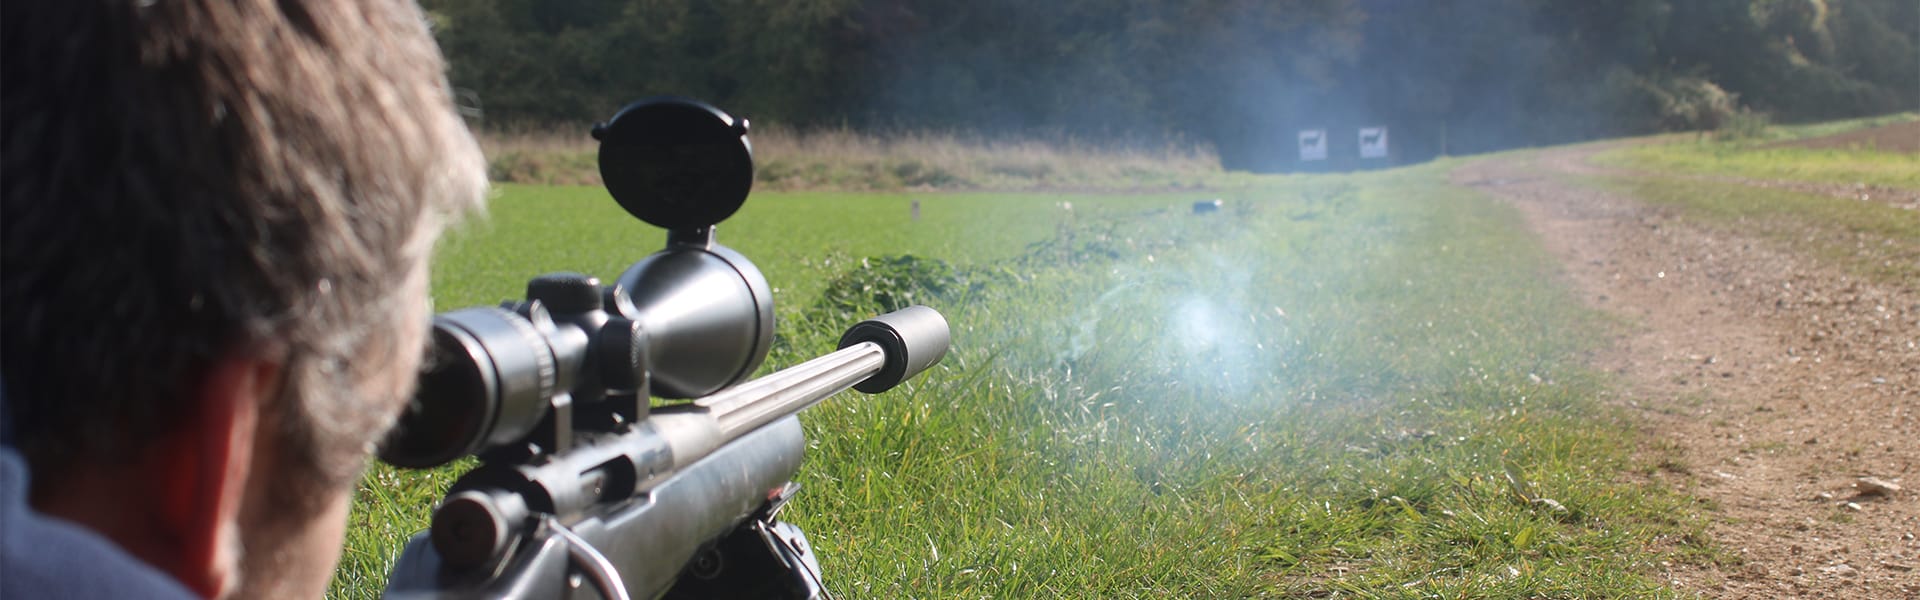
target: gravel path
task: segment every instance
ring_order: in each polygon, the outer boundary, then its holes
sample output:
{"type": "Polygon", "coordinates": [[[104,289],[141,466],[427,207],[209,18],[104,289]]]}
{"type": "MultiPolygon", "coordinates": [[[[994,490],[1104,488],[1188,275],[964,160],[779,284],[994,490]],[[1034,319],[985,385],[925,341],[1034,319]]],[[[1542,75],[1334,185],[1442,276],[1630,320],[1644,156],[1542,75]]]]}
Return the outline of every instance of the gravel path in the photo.
{"type": "Polygon", "coordinates": [[[1620,374],[1616,402],[1642,416],[1654,453],[1678,453],[1657,478],[1707,502],[1713,540],[1738,557],[1728,565],[1674,565],[1669,577],[1679,587],[1717,598],[1920,598],[1920,383],[1920,282],[1875,282],[1848,275],[1790,247],[1743,234],[1727,225],[1699,222],[1619,194],[1569,183],[1559,175],[1597,173],[1585,159],[1606,146],[1590,145],[1473,162],[1453,172],[1454,183],[1475,187],[1518,208],[1548,248],[1563,261],[1565,282],[1590,304],[1627,324],[1593,359],[1595,367],[1620,374]]]}

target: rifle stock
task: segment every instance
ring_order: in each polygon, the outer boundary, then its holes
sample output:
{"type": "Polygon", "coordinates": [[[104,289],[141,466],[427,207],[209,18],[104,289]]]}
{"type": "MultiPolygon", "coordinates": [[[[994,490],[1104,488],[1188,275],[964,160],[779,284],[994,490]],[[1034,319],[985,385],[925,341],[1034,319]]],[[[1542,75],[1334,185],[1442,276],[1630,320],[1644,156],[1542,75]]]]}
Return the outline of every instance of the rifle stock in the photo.
{"type": "MultiPolygon", "coordinates": [[[[564,525],[607,559],[617,573],[628,598],[654,598],[664,593],[703,547],[727,534],[767,501],[767,493],[788,481],[799,468],[804,442],[797,419],[788,417],[745,435],[659,482],[654,488],[627,500],[602,504],[564,525]]],[[[464,567],[453,565],[436,549],[431,537],[448,525],[436,518],[433,531],[414,535],[395,564],[384,597],[392,599],[449,598],[597,598],[611,595],[575,577],[586,569],[551,521],[526,515],[506,533],[520,539],[495,563],[464,567]]]]}

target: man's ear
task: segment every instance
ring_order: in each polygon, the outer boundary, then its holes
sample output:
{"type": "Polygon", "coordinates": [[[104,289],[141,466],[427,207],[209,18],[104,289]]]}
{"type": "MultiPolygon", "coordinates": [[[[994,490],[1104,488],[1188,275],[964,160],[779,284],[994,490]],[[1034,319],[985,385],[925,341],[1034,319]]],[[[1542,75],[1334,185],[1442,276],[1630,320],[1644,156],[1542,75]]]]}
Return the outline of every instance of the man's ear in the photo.
{"type": "Polygon", "coordinates": [[[155,489],[160,491],[155,524],[174,554],[168,557],[142,557],[176,577],[190,589],[208,598],[222,596],[236,580],[240,509],[249,478],[262,406],[279,390],[280,364],[243,355],[231,354],[215,363],[188,400],[194,403],[195,414],[157,444],[152,461],[155,489]]]}

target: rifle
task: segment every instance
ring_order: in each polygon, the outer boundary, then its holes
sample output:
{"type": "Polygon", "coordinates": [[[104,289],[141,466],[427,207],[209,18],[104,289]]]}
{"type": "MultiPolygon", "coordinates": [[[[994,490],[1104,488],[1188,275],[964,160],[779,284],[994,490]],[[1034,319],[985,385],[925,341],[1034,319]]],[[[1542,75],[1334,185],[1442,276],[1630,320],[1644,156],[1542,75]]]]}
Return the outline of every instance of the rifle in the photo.
{"type": "Polygon", "coordinates": [[[714,242],[714,225],[738,210],[751,186],[752,164],[746,122],[696,100],[666,97],[637,101],[594,129],[603,180],[616,202],[637,218],[668,230],[667,246],[631,266],[610,286],[577,272],[543,275],[529,281],[526,301],[439,313],[418,391],[379,454],[384,461],[404,468],[430,468],[475,455],[480,464],[459,478],[436,509],[429,530],[412,536],[391,572],[386,598],[506,597],[510,598],[825,597],[817,558],[799,528],[776,518],[793,493],[805,442],[796,412],[850,387],[870,394],[885,391],[939,362],[949,347],[948,323],[933,308],[914,306],[855,324],[840,339],[839,350],[745,383],[770,350],[774,329],[771,291],[763,276],[744,256],[714,242]],[[693,401],[655,407],[650,397],[693,401]]]}

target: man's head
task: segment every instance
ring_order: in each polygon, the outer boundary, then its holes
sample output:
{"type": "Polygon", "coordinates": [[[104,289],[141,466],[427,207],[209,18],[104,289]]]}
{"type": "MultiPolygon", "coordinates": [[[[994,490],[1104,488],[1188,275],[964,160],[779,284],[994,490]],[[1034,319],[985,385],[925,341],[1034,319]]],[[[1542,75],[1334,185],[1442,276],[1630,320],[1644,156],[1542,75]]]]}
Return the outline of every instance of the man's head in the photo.
{"type": "Polygon", "coordinates": [[[478,204],[485,188],[484,162],[451,104],[441,61],[423,17],[412,4],[379,0],[312,2],[248,0],[77,2],[7,2],[4,17],[4,88],[0,88],[4,213],[0,278],[0,370],[16,444],[33,467],[35,506],[94,528],[206,595],[231,590],[234,560],[247,587],[283,584],[310,596],[323,587],[337,557],[348,493],[375,441],[385,432],[411,388],[427,325],[426,258],[444,222],[478,204]],[[115,485],[151,488],[151,494],[101,497],[115,485]]]}

